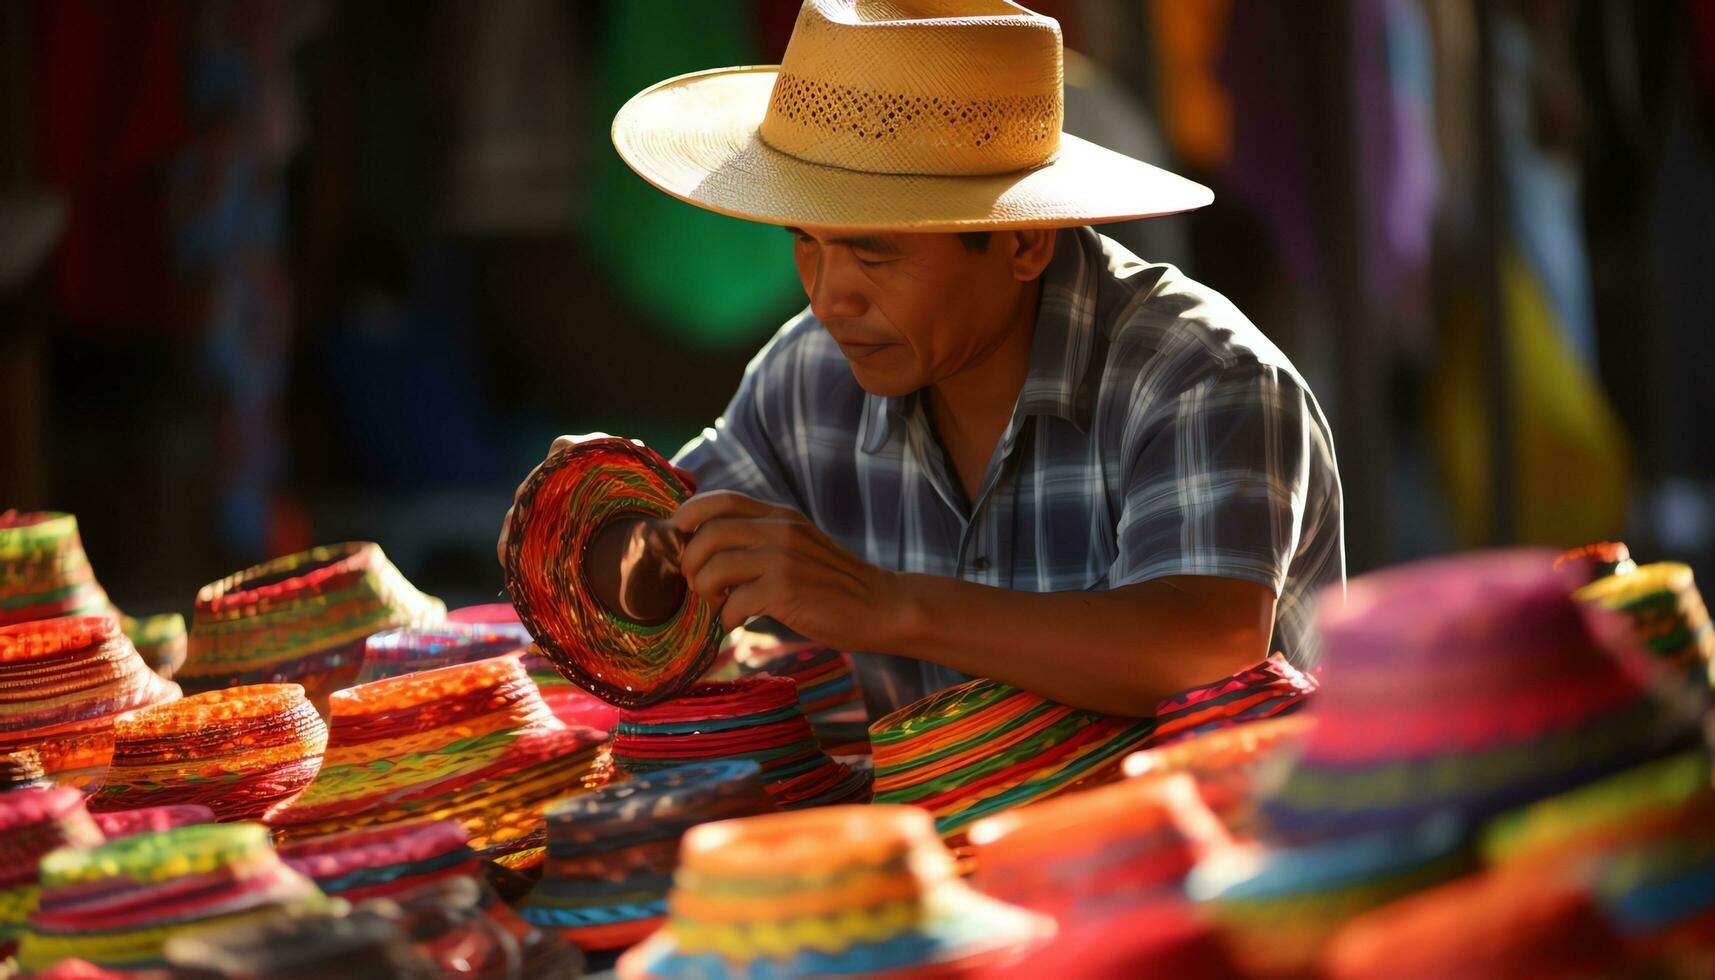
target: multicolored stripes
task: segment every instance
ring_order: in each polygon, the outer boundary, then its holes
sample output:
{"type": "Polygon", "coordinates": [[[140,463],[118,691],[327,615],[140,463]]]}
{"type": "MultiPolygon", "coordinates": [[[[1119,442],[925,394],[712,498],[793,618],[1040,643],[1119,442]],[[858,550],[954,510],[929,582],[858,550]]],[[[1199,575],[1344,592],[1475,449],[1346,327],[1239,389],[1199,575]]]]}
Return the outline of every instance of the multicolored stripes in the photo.
{"type": "Polygon", "coordinates": [[[273,807],[264,818],[287,841],[340,831],[408,820],[451,820],[460,824],[474,849],[483,857],[518,866],[540,861],[546,831],[541,810],[547,802],[581,787],[597,760],[603,733],[565,727],[549,712],[515,653],[467,664],[414,673],[351,688],[333,695],[328,749],[316,779],[293,801],[273,807]]]}
{"type": "Polygon", "coordinates": [[[68,787],[26,788],[0,795],[0,962],[13,953],[24,923],[36,905],[38,890],[38,866],[41,858],[62,847],[90,847],[101,843],[105,837],[86,809],[82,794],[68,787]]]}
{"type": "Polygon", "coordinates": [[[252,683],[295,682],[302,684],[312,703],[324,705],[329,694],[353,681],[361,665],[366,639],[376,632],[398,627],[438,625],[446,616],[443,602],[418,592],[373,543],[350,543],[326,546],[269,561],[203,587],[198,594],[190,632],[188,660],[178,676],[190,689],[207,690],[252,683]]]}
{"type": "Polygon", "coordinates": [[[729,760],[671,768],[571,796],[548,809],[548,858],[543,878],[518,912],[534,925],[558,929],[562,936],[585,950],[621,949],[643,939],[661,923],[683,832],[698,824],[774,811],[776,805],[764,789],[761,768],[754,762],[729,760]]]}
{"type": "Polygon", "coordinates": [[[107,812],[177,804],[207,805],[221,820],[257,820],[270,808],[297,795],[314,779],[327,743],[328,729],[296,684],[266,684],[208,692],[123,716],[116,724],[114,754],[106,780],[91,802],[92,810],[107,812]]]}
{"type": "Polygon", "coordinates": [[[642,706],[672,697],[696,683],[714,661],[721,635],[720,624],[708,602],[692,592],[677,614],[658,626],[635,623],[604,608],[594,595],[582,565],[590,539],[611,519],[626,515],[667,518],[692,491],[694,482],[650,449],[623,439],[601,438],[581,442],[552,454],[522,487],[509,527],[505,566],[507,588],[522,621],[553,665],[580,687],[618,706],[642,706]]]}
{"type": "Polygon", "coordinates": [[[112,755],[114,720],[121,713],[179,698],[179,687],[150,671],[113,618],[102,616],[43,620],[0,628],[0,753],[35,747],[46,774],[59,783],[86,787],[100,781],[112,755]]]}
{"type": "Polygon", "coordinates": [[[624,709],[615,728],[613,754],[616,765],[628,773],[639,774],[691,763],[721,759],[757,762],[769,792],[785,807],[812,806],[855,801],[868,795],[868,773],[833,760],[822,751],[799,704],[797,683],[787,678],[760,676],[741,680],[698,684],[682,697],[645,707],[624,709]]]}
{"type": "Polygon", "coordinates": [[[162,949],[170,937],[200,925],[250,920],[274,909],[311,909],[324,907],[326,899],[309,880],[282,864],[270,844],[266,828],[254,823],[196,825],[132,836],[90,847],[61,849],[42,858],[40,904],[30,920],[19,951],[19,961],[26,971],[40,971],[72,956],[109,969],[141,969],[166,966],[162,949]]]}
{"type": "Polygon", "coordinates": [[[481,878],[482,869],[477,855],[469,848],[463,829],[451,821],[433,822],[409,822],[329,834],[282,845],[279,852],[286,865],[312,879],[327,894],[353,901],[401,894],[433,881],[459,876],[481,878]]]}
{"type": "Polygon", "coordinates": [[[736,978],[900,973],[954,976],[988,956],[1019,951],[1052,927],[1047,919],[975,893],[954,876],[951,857],[937,839],[927,814],[904,806],[830,807],[705,824],[686,833],[665,927],[618,961],[621,978],[736,978]]]}

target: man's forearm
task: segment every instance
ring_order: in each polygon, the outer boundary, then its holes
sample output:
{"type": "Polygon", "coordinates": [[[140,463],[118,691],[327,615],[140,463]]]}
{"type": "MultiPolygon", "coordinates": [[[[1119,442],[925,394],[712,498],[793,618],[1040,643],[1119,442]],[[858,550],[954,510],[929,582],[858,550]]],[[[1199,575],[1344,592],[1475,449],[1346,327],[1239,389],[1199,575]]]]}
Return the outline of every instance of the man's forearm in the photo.
{"type": "Polygon", "coordinates": [[[968,674],[996,679],[1073,706],[1120,715],[1150,715],[1161,698],[1200,684],[1212,682],[1261,660],[1267,654],[1275,598],[1267,588],[1238,580],[1188,577],[1152,581],[1105,592],[1025,593],[929,575],[902,575],[897,579],[899,614],[878,627],[878,650],[934,662],[968,674]]]}

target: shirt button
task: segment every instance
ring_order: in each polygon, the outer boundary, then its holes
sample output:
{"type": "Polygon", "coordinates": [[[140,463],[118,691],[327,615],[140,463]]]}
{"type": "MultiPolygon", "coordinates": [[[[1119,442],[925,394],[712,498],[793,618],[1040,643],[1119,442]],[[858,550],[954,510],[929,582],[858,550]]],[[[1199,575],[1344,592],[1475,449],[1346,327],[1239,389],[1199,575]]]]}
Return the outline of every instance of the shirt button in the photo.
{"type": "Polygon", "coordinates": [[[989,559],[985,556],[977,556],[972,561],[971,566],[975,571],[980,572],[986,571],[989,565],[989,559]]]}

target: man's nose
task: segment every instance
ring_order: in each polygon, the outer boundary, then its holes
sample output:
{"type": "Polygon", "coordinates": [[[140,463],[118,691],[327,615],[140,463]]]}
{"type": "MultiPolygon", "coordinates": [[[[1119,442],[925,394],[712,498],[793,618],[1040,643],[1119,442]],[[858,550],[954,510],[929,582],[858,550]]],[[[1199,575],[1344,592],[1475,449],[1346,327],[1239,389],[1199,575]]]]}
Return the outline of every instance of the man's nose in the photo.
{"type": "Polygon", "coordinates": [[[812,314],[822,323],[859,317],[867,312],[867,302],[859,285],[854,261],[848,257],[831,254],[834,249],[822,249],[817,262],[809,297],[812,314]]]}

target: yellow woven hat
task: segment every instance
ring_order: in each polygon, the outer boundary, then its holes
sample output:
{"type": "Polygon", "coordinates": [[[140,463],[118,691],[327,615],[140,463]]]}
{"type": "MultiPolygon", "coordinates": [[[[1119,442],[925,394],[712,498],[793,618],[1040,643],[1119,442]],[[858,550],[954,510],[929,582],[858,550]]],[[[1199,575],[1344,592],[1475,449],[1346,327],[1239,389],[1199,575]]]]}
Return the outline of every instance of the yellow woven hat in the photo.
{"type": "Polygon", "coordinates": [[[1058,22],[1003,0],[805,0],[781,65],[718,69],[667,79],[633,97],[616,115],[611,133],[620,156],[647,181],[679,199],[713,211],[764,223],[928,232],[1081,225],[1183,212],[1210,204],[1213,193],[1198,183],[1062,132],[1062,41],[1058,22]]]}

